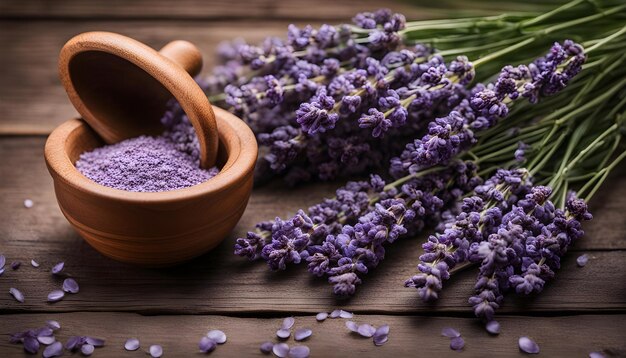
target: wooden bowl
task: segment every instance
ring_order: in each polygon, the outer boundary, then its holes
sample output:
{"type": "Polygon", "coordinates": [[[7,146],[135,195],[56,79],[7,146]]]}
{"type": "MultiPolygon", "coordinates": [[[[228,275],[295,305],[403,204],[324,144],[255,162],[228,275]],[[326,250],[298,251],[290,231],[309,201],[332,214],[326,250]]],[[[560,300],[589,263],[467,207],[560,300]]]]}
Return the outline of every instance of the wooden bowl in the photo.
{"type": "MultiPolygon", "coordinates": [[[[48,138],[45,147],[45,160],[53,181],[58,204],[68,221],[89,244],[106,256],[122,262],[153,267],[174,265],[203,254],[218,245],[232,230],[245,210],[253,186],[253,171],[257,156],[257,145],[254,135],[244,122],[227,111],[214,107],[209,109],[215,114],[218,142],[216,162],[220,170],[219,174],[207,181],[191,187],[163,192],[131,192],[111,188],[98,184],[84,176],[76,169],[75,164],[81,154],[107,143],[84,119],[71,119],[56,128],[48,138]]],[[[202,101],[191,105],[206,111],[202,101]]]]}

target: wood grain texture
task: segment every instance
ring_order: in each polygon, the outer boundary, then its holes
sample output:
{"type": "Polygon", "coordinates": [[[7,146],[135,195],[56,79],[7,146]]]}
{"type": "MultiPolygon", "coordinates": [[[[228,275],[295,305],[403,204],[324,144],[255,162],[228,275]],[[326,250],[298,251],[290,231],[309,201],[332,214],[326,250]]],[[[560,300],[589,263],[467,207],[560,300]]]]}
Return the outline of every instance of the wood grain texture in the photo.
{"type": "MultiPolygon", "coordinates": [[[[601,352],[609,357],[626,355],[626,341],[623,336],[626,326],[626,315],[591,315],[556,317],[498,317],[503,331],[499,336],[490,336],[476,320],[469,318],[402,316],[356,315],[353,320],[359,323],[369,323],[376,326],[384,324],[390,324],[389,341],[381,347],[374,346],[371,339],[363,338],[349,332],[343,319],[328,319],[323,322],[316,322],[314,316],[296,316],[295,329],[305,327],[311,328],[314,334],[303,343],[294,342],[293,337],[285,341],[291,346],[304,344],[310,347],[312,357],[438,357],[443,356],[484,357],[487,350],[492,357],[523,357],[527,355],[519,351],[517,341],[520,336],[529,336],[539,344],[542,357],[586,357],[591,351],[601,352]],[[451,351],[449,347],[450,340],[439,335],[444,327],[453,327],[461,332],[466,344],[462,354],[451,351]]],[[[96,350],[94,357],[131,357],[146,356],[141,352],[153,344],[163,345],[164,356],[199,356],[198,341],[209,329],[222,329],[227,335],[228,341],[211,354],[221,357],[265,356],[259,351],[260,344],[266,341],[276,342],[275,333],[282,321],[282,317],[270,318],[239,318],[220,316],[144,316],[120,313],[71,313],[67,314],[46,314],[6,315],[0,323],[0,337],[16,331],[42,326],[46,320],[54,319],[60,322],[62,327],[55,336],[64,343],[70,335],[87,335],[106,339],[105,346],[96,350]],[[124,342],[133,336],[139,339],[142,346],[138,352],[128,352],[123,349],[124,342]]],[[[24,353],[20,345],[10,344],[4,338],[0,342],[0,356],[31,356],[24,353]]]]}
{"type": "MultiPolygon", "coordinates": [[[[124,311],[148,313],[217,313],[253,315],[260,312],[288,313],[293,312],[313,313],[339,305],[358,312],[377,313],[472,314],[466,302],[475,280],[475,270],[463,271],[449,281],[439,302],[434,306],[421,303],[414,291],[403,287],[402,282],[414,273],[422,238],[404,239],[390,247],[385,261],[365,279],[356,296],[349,300],[338,300],[334,298],[327,283],[308,274],[303,267],[295,267],[285,272],[271,273],[263,263],[250,263],[232,254],[233,240],[257,222],[277,215],[284,216],[331,194],[336,184],[318,184],[290,190],[276,184],[256,189],[246,212],[232,235],[214,251],[180,267],[164,270],[149,270],[126,266],[103,257],[85,243],[73,232],[57,208],[49,176],[44,167],[41,151],[43,138],[4,137],[0,141],[0,150],[3,154],[0,182],[0,206],[4,213],[0,218],[0,247],[9,260],[17,259],[27,263],[33,258],[43,265],[38,269],[26,265],[17,271],[7,271],[0,279],[0,292],[6,292],[9,287],[19,287],[27,297],[24,304],[17,303],[7,294],[0,295],[0,310],[7,312],[48,311],[124,311]],[[55,262],[66,261],[66,271],[74,276],[82,286],[81,292],[55,304],[45,303],[46,294],[60,285],[61,280],[50,276],[48,270],[55,262]],[[33,208],[25,209],[22,204],[26,197],[36,202],[33,208]]],[[[593,208],[596,219],[587,228],[588,233],[565,259],[557,280],[549,285],[540,296],[530,299],[508,298],[500,311],[517,314],[567,312],[625,312],[626,270],[615,269],[626,265],[625,237],[626,217],[615,208],[624,207],[626,181],[622,175],[616,175],[598,195],[593,208]],[[585,268],[577,268],[575,261],[580,251],[590,251],[591,260],[585,268]]]]}

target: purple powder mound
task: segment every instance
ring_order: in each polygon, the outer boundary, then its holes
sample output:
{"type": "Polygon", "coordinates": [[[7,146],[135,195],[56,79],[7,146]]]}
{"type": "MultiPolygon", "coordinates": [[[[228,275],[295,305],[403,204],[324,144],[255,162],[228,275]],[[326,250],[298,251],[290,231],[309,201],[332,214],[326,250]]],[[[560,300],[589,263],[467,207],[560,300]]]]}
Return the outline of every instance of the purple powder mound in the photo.
{"type": "Polygon", "coordinates": [[[144,136],[128,139],[112,145],[104,146],[82,154],[76,164],[77,169],[88,178],[102,185],[122,190],[138,192],[155,192],[179,189],[199,184],[217,175],[220,170],[216,167],[206,170],[199,168],[199,148],[197,138],[193,129],[186,116],[177,103],[172,102],[164,116],[161,120],[167,129],[162,136],[154,137],[144,136]]]}

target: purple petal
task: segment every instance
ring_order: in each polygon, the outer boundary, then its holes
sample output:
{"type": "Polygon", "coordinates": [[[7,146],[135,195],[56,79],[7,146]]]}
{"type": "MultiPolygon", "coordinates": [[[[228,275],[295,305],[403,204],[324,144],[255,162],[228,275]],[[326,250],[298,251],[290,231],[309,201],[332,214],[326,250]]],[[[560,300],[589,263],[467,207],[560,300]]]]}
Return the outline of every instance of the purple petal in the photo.
{"type": "Polygon", "coordinates": [[[199,348],[201,352],[207,353],[211,352],[216,349],[217,345],[217,344],[214,340],[210,338],[205,336],[206,337],[202,337],[199,343],[199,348]]]}
{"type": "Polygon", "coordinates": [[[295,322],[295,319],[292,317],[288,317],[284,319],[282,324],[281,327],[283,329],[288,329],[292,328],[295,322]]]}
{"type": "Polygon", "coordinates": [[[539,346],[532,340],[530,338],[526,337],[520,337],[518,343],[520,350],[527,353],[532,354],[538,354],[540,350],[539,346]]]}
{"type": "Polygon", "coordinates": [[[25,199],[23,203],[24,207],[27,208],[32,208],[34,204],[34,202],[30,199],[25,199]]]}
{"type": "Polygon", "coordinates": [[[159,345],[151,345],[149,348],[149,352],[152,358],[158,358],[162,356],[163,352],[163,350],[161,346],[159,345]]]}
{"type": "Polygon", "coordinates": [[[358,331],[359,325],[352,321],[346,321],[345,324],[348,329],[353,332],[358,333],[358,331]]]}
{"type": "Polygon", "coordinates": [[[92,354],[94,352],[95,348],[93,345],[89,344],[85,344],[81,346],[81,352],[83,355],[88,356],[92,354]]]}
{"type": "Polygon", "coordinates": [[[288,357],[293,358],[305,358],[309,357],[310,353],[310,349],[306,346],[301,345],[303,346],[296,346],[290,349],[288,353],[288,357]]]}
{"type": "Polygon", "coordinates": [[[265,354],[267,354],[271,353],[274,345],[273,343],[268,341],[261,344],[260,349],[261,352],[265,354]]]}
{"type": "Polygon", "coordinates": [[[0,255],[0,269],[4,268],[4,267],[6,263],[6,257],[4,255],[0,255]]]}
{"type": "Polygon", "coordinates": [[[500,333],[500,325],[498,321],[492,320],[486,324],[486,330],[491,334],[496,335],[500,333]]]}
{"type": "Polygon", "coordinates": [[[74,350],[81,340],[81,337],[79,336],[71,336],[68,340],[65,345],[65,349],[70,350],[74,350]]]}
{"type": "Polygon", "coordinates": [[[462,350],[465,344],[465,343],[462,337],[458,336],[460,337],[453,337],[450,342],[450,348],[453,350],[457,351],[462,350]]]}
{"type": "Polygon", "coordinates": [[[305,339],[306,339],[312,335],[312,330],[307,328],[302,328],[295,331],[294,338],[297,341],[301,341],[305,339]]]}
{"type": "Polygon", "coordinates": [[[373,336],[376,331],[376,328],[368,324],[363,324],[358,326],[358,334],[359,334],[364,337],[366,337],[368,338],[373,336]]]}
{"type": "Polygon", "coordinates": [[[291,334],[290,330],[288,329],[278,329],[276,333],[277,337],[278,337],[282,339],[287,339],[291,334]]]}
{"type": "Polygon", "coordinates": [[[448,327],[447,327],[442,330],[441,335],[446,337],[451,338],[460,337],[461,335],[458,331],[452,328],[448,327]]]}
{"type": "Polygon", "coordinates": [[[328,316],[328,313],[326,312],[321,312],[316,315],[316,320],[322,322],[320,321],[324,321],[328,316]]]}
{"type": "Polygon", "coordinates": [[[134,351],[140,348],[140,344],[139,340],[135,338],[131,338],[126,341],[124,347],[127,351],[134,351]]]}
{"type": "Polygon", "coordinates": [[[589,358],[605,358],[605,357],[602,353],[596,352],[592,352],[590,353],[589,354],[589,358]]]}
{"type": "Polygon", "coordinates": [[[374,337],[379,336],[388,335],[390,330],[390,329],[389,325],[385,324],[377,328],[374,334],[374,337]]]}
{"type": "Polygon", "coordinates": [[[577,265],[580,267],[584,267],[587,263],[589,259],[589,258],[587,254],[583,254],[577,258],[577,265]]]}
{"type": "Polygon", "coordinates": [[[353,313],[342,310],[340,310],[339,317],[341,318],[348,319],[353,318],[353,313]]]}
{"type": "Polygon", "coordinates": [[[74,294],[79,292],[79,286],[77,282],[73,279],[72,278],[68,278],[64,280],[63,285],[63,289],[65,292],[72,293],[74,294]]]}
{"type": "Polygon", "coordinates": [[[340,316],[341,310],[335,310],[330,313],[330,318],[336,318],[340,316]]]}
{"type": "Polygon", "coordinates": [[[212,330],[207,333],[207,337],[211,339],[216,343],[218,344],[222,344],[226,342],[227,338],[227,337],[223,331],[219,330],[212,330]]]}
{"type": "Polygon", "coordinates": [[[23,303],[25,301],[24,296],[18,289],[14,288],[10,288],[9,292],[14,298],[16,300],[19,302],[23,303]]]}
{"type": "Polygon", "coordinates": [[[103,339],[91,337],[86,337],[85,342],[86,340],[86,343],[93,345],[93,346],[98,347],[104,346],[105,342],[105,340],[103,339]]]}
{"type": "Polygon", "coordinates": [[[38,264],[35,260],[31,260],[31,265],[36,268],[40,266],[39,263],[38,264]]]}
{"type": "Polygon", "coordinates": [[[40,343],[45,345],[49,345],[55,342],[56,340],[54,336],[39,336],[41,337],[37,337],[37,339],[40,343]]]}
{"type": "Polygon", "coordinates": [[[272,350],[274,354],[275,355],[280,358],[282,358],[287,357],[289,350],[289,346],[285,343],[278,343],[273,346],[272,350]]]}
{"type": "Polygon", "coordinates": [[[54,320],[50,320],[46,322],[46,325],[53,330],[57,330],[61,328],[61,326],[59,322],[54,320]]]}
{"type": "Polygon", "coordinates": [[[49,327],[41,327],[43,328],[39,328],[33,332],[38,337],[45,337],[52,336],[53,334],[53,330],[49,327]]]}
{"type": "Polygon", "coordinates": [[[14,270],[20,269],[18,268],[21,266],[21,262],[19,261],[14,261],[11,264],[11,268],[14,270]]]}
{"type": "Polygon", "coordinates": [[[38,352],[40,345],[37,339],[33,337],[24,337],[23,342],[24,350],[32,354],[34,354],[38,352]]]}
{"type": "Polygon", "coordinates": [[[53,266],[53,267],[51,271],[54,274],[59,274],[64,268],[64,262],[60,262],[53,266]]]}
{"type": "Polygon", "coordinates": [[[54,290],[48,294],[47,300],[52,303],[55,302],[62,300],[65,294],[63,291],[59,290],[54,290]]]}
{"type": "Polygon", "coordinates": [[[376,346],[381,346],[387,342],[388,340],[388,335],[384,335],[376,336],[376,334],[373,338],[373,341],[376,346]]]}
{"type": "Polygon", "coordinates": [[[63,346],[60,342],[56,342],[46,347],[46,348],[43,352],[43,357],[45,358],[49,358],[59,356],[63,353],[63,346]]]}

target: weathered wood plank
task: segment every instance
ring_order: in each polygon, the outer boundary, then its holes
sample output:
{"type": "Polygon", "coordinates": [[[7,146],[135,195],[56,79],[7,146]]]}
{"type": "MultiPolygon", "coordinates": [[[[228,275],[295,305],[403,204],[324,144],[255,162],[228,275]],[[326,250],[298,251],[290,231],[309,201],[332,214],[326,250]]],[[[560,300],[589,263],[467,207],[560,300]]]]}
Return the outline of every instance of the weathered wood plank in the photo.
{"type": "MultiPolygon", "coordinates": [[[[483,357],[487,355],[499,357],[518,357],[526,355],[519,351],[517,341],[520,336],[529,336],[539,344],[542,356],[555,357],[586,357],[590,351],[602,352],[607,356],[626,356],[626,342],[622,333],[626,330],[626,315],[593,315],[554,317],[499,317],[503,332],[498,336],[490,336],[475,319],[464,318],[405,316],[356,316],[354,320],[360,323],[368,323],[376,325],[390,324],[389,341],[382,347],[373,346],[371,339],[362,338],[350,333],[345,326],[343,319],[329,319],[323,322],[316,322],[313,316],[297,316],[294,328],[310,327],[314,334],[304,343],[294,342],[293,338],[286,341],[290,346],[304,344],[310,347],[312,357],[343,357],[350,356],[369,357],[414,356],[429,357],[452,356],[458,354],[449,349],[449,339],[439,335],[444,327],[453,327],[460,331],[466,343],[463,353],[464,357],[483,357]]],[[[46,320],[54,319],[60,322],[62,327],[55,337],[64,343],[70,335],[88,335],[106,339],[105,347],[95,349],[97,357],[120,357],[140,354],[124,351],[123,345],[127,338],[135,337],[139,339],[144,351],[152,344],[163,345],[164,356],[191,356],[198,353],[197,342],[209,329],[222,329],[229,339],[213,353],[221,357],[263,356],[259,351],[260,344],[265,341],[276,342],[275,333],[283,318],[238,318],[219,316],[144,316],[120,313],[72,313],[68,314],[40,314],[4,315],[0,321],[0,356],[30,356],[23,352],[21,345],[9,344],[6,335],[19,330],[43,326],[46,320]]]]}
{"type": "MultiPolygon", "coordinates": [[[[42,159],[43,138],[3,137],[0,141],[0,150],[2,154],[0,184],[0,250],[9,260],[18,259],[25,263],[34,258],[43,265],[38,270],[26,264],[17,271],[7,270],[0,279],[0,292],[6,292],[11,287],[18,287],[26,294],[26,302],[20,305],[7,294],[0,294],[0,310],[7,312],[50,311],[123,311],[183,313],[202,313],[315,312],[339,305],[360,312],[430,312],[458,312],[471,315],[466,299],[472,294],[475,272],[471,270],[460,273],[449,282],[441,300],[435,307],[421,303],[414,291],[402,287],[402,281],[414,273],[422,238],[401,240],[389,248],[386,260],[366,278],[356,297],[343,301],[333,298],[328,283],[310,276],[301,266],[279,273],[270,273],[264,264],[248,262],[232,255],[233,240],[259,221],[275,215],[286,215],[315,202],[322,196],[332,194],[334,184],[321,184],[288,190],[276,184],[256,189],[246,213],[232,235],[214,251],[180,267],[164,270],[150,270],[131,267],[104,258],[81,240],[71,229],[57,208],[51,182],[42,159]],[[60,285],[60,280],[49,275],[48,268],[62,259],[66,262],[67,272],[75,276],[82,286],[81,292],[55,304],[45,303],[46,294],[60,285]],[[22,204],[25,198],[34,199],[35,207],[26,210],[22,204]]],[[[607,189],[599,194],[593,208],[596,217],[594,225],[588,225],[588,235],[578,243],[575,250],[592,250],[590,263],[584,268],[576,268],[576,252],[567,256],[557,280],[549,285],[541,296],[530,300],[508,299],[501,312],[595,311],[613,312],[626,310],[623,296],[626,291],[626,270],[616,269],[626,266],[626,216],[620,214],[619,208],[623,208],[626,188],[624,176],[616,175],[607,185],[607,189]],[[621,249],[614,251],[600,251],[605,249],[621,249]]]]}

